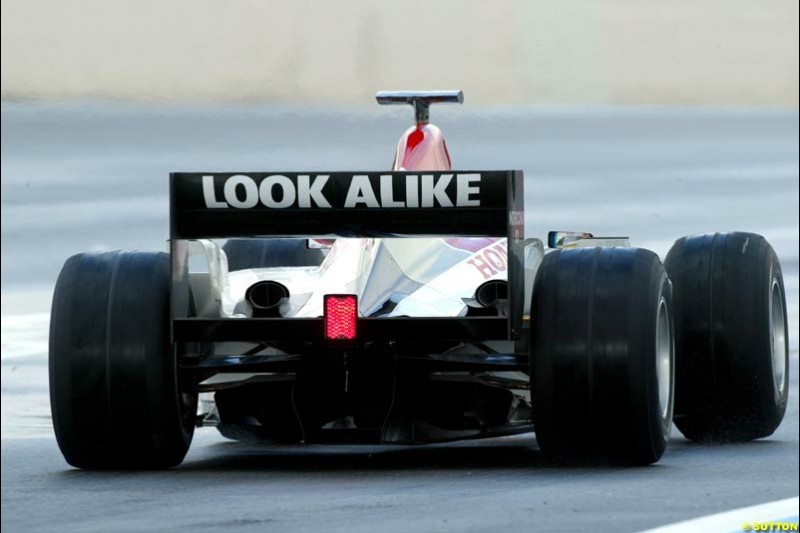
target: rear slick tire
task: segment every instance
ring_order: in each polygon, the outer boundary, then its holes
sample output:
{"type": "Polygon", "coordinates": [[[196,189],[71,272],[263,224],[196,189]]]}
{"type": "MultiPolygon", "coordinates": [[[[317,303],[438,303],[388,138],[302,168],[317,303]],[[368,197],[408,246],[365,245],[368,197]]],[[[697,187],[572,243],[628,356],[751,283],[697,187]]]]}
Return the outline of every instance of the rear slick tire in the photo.
{"type": "Polygon", "coordinates": [[[157,469],[175,466],[182,461],[192,440],[198,394],[179,379],[175,353],[170,343],[169,330],[170,259],[167,253],[117,252],[79,254],[67,260],[59,276],[55,289],[51,314],[49,360],[51,410],[57,442],[67,462],[76,467],[90,469],[157,469]]]}
{"type": "Polygon", "coordinates": [[[674,355],[671,284],[657,255],[647,250],[626,248],[582,248],[557,251],[546,255],[535,280],[531,310],[531,389],[534,427],[540,448],[547,454],[566,460],[601,460],[619,464],[646,465],[658,461],[667,446],[672,420],[674,355]]]}

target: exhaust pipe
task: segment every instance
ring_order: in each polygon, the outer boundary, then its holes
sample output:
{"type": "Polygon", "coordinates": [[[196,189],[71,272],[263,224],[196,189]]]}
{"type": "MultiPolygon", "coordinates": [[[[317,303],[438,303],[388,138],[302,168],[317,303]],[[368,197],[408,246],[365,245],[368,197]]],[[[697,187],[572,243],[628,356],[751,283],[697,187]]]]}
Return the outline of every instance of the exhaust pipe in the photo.
{"type": "Polygon", "coordinates": [[[290,293],[287,287],[280,283],[269,280],[260,281],[252,285],[246,290],[245,299],[252,307],[254,317],[280,317],[280,306],[289,298],[290,293]]]}
{"type": "Polygon", "coordinates": [[[508,300],[508,285],[507,281],[501,280],[491,280],[481,284],[476,290],[475,295],[475,299],[483,308],[492,308],[497,307],[501,300],[508,300]]]}

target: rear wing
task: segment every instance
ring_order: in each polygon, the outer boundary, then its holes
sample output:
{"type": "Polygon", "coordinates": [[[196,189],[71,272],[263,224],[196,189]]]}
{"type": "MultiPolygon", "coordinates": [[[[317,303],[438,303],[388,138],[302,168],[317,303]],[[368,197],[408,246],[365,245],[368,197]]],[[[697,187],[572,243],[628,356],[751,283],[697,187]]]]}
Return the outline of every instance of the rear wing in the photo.
{"type": "MultiPolygon", "coordinates": [[[[463,340],[476,340],[487,331],[502,332],[501,338],[517,339],[522,331],[525,293],[524,264],[524,211],[523,172],[515,170],[497,171],[397,172],[324,172],[172,173],[170,185],[170,235],[172,259],[172,302],[173,334],[187,341],[211,340],[209,331],[224,337],[219,340],[252,340],[246,323],[271,319],[230,319],[208,320],[188,318],[189,300],[186,274],[189,240],[240,237],[277,238],[295,237],[302,238],[330,236],[371,238],[437,236],[506,237],[508,241],[509,318],[491,318],[504,323],[489,325],[487,319],[479,328],[464,318],[440,319],[435,321],[461,321],[456,328],[439,323],[440,330],[463,340]]],[[[396,319],[365,319],[376,323],[365,330],[392,332],[385,328],[385,320],[401,326],[396,319]]],[[[294,322],[313,319],[272,319],[282,321],[282,331],[289,331],[294,322]]],[[[260,331],[267,335],[264,321],[260,331]]]]}
{"type": "Polygon", "coordinates": [[[171,239],[184,239],[243,237],[304,237],[330,235],[346,237],[443,236],[514,237],[514,231],[522,232],[523,194],[522,171],[455,171],[426,173],[414,172],[199,173],[172,173],[171,178],[171,239]]]}

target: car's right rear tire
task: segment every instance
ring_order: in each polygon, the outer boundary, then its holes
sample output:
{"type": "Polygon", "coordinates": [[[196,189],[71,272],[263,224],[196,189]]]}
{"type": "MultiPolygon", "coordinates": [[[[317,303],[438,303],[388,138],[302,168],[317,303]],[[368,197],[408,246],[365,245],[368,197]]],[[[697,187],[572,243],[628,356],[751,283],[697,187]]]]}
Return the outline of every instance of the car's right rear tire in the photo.
{"type": "Polygon", "coordinates": [[[659,257],[648,250],[624,248],[580,248],[553,252],[545,256],[535,279],[531,311],[531,397],[536,438],[543,452],[567,460],[608,460],[615,463],[645,465],[659,460],[667,445],[672,419],[674,360],[671,285],[659,257]]]}

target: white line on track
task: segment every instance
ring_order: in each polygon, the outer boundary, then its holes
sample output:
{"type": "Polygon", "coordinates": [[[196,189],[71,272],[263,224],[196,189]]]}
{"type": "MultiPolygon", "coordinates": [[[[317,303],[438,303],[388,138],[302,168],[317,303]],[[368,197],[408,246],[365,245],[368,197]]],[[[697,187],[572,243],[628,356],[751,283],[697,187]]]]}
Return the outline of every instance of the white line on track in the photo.
{"type": "MultiPolygon", "coordinates": [[[[800,501],[798,497],[786,499],[724,512],[679,522],[648,530],[642,533],[728,533],[745,531],[744,527],[746,523],[752,530],[754,523],[763,524],[773,522],[792,522],[797,525],[798,515],[798,506],[800,501]]],[[[773,531],[781,531],[781,529],[773,529],[773,531]]]]}

